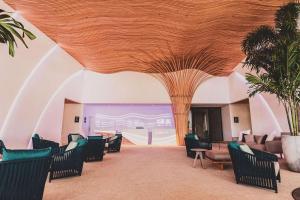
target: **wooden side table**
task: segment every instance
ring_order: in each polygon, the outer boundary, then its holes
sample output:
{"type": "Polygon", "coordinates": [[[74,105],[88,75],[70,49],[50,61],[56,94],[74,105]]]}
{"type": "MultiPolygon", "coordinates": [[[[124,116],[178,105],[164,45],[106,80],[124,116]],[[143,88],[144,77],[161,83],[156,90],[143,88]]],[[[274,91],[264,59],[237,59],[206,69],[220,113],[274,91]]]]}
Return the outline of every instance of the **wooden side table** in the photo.
{"type": "Polygon", "coordinates": [[[194,159],[193,166],[195,169],[197,162],[199,156],[200,160],[201,166],[204,170],[205,168],[203,164],[203,160],[204,160],[203,154],[208,150],[206,149],[198,148],[194,148],[190,150],[196,152],[195,158],[194,159]]]}

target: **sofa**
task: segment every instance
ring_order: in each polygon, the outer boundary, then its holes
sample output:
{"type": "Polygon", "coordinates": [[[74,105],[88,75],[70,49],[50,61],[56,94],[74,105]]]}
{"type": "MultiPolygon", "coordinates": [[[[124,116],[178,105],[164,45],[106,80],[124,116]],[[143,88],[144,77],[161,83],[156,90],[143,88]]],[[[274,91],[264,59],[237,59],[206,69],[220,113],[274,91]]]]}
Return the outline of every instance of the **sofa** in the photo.
{"type": "Polygon", "coordinates": [[[273,154],[280,154],[281,158],[282,157],[283,149],[282,151],[281,137],[274,137],[268,138],[268,135],[257,135],[247,134],[249,135],[244,134],[240,143],[244,143],[248,145],[250,147],[257,150],[266,151],[273,154]]]}
{"type": "Polygon", "coordinates": [[[185,140],[186,152],[188,157],[195,158],[195,154],[197,154],[193,151],[191,151],[191,149],[196,148],[202,148],[210,150],[212,149],[212,143],[209,141],[204,139],[200,139],[197,135],[193,133],[190,133],[186,135],[184,139],[185,140]]]}

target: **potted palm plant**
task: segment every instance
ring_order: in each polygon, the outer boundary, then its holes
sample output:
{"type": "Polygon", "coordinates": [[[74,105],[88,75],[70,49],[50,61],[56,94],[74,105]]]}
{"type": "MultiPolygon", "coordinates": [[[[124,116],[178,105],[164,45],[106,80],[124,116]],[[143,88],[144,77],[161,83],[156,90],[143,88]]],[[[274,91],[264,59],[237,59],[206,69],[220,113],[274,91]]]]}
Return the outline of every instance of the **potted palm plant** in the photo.
{"type": "Polygon", "coordinates": [[[15,47],[17,47],[17,45],[16,38],[20,40],[23,44],[27,49],[28,47],[24,39],[26,37],[32,40],[36,38],[36,36],[25,28],[24,25],[10,16],[10,13],[0,9],[0,43],[8,44],[9,55],[14,56],[15,52],[15,47]]]}
{"type": "Polygon", "coordinates": [[[242,43],[242,50],[246,56],[244,66],[256,72],[256,75],[250,73],[246,74],[246,78],[249,84],[249,96],[264,92],[275,95],[281,104],[284,106],[289,127],[290,135],[282,135],[282,144],[284,155],[289,167],[293,171],[300,172],[300,146],[299,123],[298,115],[300,99],[300,33],[298,30],[297,20],[299,19],[299,3],[288,3],[280,8],[275,15],[275,27],[267,26],[264,25],[257,28],[246,36],[242,43]]]}

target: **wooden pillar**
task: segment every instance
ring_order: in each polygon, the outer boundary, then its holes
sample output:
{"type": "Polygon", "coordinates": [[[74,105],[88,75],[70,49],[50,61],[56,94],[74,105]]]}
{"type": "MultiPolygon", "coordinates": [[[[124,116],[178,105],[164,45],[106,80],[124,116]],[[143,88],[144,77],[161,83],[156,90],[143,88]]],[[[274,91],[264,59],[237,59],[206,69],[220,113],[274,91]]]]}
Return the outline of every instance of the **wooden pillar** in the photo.
{"type": "Polygon", "coordinates": [[[172,107],[174,118],[175,125],[176,129],[176,140],[178,145],[185,145],[184,138],[188,131],[188,116],[190,108],[191,102],[192,97],[188,96],[171,96],[172,107]]]}

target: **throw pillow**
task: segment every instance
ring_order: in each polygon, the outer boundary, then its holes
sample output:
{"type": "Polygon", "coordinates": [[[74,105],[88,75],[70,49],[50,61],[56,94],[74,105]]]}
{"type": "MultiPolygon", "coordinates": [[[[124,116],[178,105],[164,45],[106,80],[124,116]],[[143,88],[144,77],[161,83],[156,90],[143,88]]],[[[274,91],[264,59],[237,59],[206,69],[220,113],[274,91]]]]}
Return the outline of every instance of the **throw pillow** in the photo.
{"type": "Polygon", "coordinates": [[[26,150],[11,150],[3,148],[3,161],[15,160],[24,159],[29,159],[46,157],[50,156],[52,154],[52,150],[50,146],[49,148],[42,149],[26,150]]]}
{"type": "Polygon", "coordinates": [[[268,135],[266,139],[266,141],[273,141],[276,135],[276,131],[275,130],[273,131],[269,134],[268,135]]]}
{"type": "Polygon", "coordinates": [[[195,140],[199,140],[199,138],[197,134],[195,134],[194,137],[195,140]]]}
{"type": "Polygon", "coordinates": [[[77,141],[80,137],[80,135],[73,135],[71,136],[72,140],[73,141],[77,141]]]}
{"type": "Polygon", "coordinates": [[[266,135],[261,136],[263,135],[255,135],[254,138],[256,143],[259,144],[265,144],[265,142],[267,138],[268,135],[264,134],[266,135]]]}
{"type": "Polygon", "coordinates": [[[242,145],[239,146],[239,147],[241,151],[248,153],[252,155],[254,155],[253,151],[250,149],[248,145],[244,144],[242,145]]]}
{"type": "Polygon", "coordinates": [[[74,141],[71,141],[68,145],[66,149],[64,150],[67,151],[68,151],[73,149],[77,147],[78,143],[74,141]]]}
{"type": "Polygon", "coordinates": [[[254,136],[251,134],[247,135],[244,135],[244,139],[245,141],[243,142],[250,143],[254,143],[254,136]]]}
{"type": "Polygon", "coordinates": [[[245,142],[243,141],[244,135],[248,135],[251,134],[251,130],[244,130],[246,131],[241,131],[239,134],[239,141],[245,142]]]}

